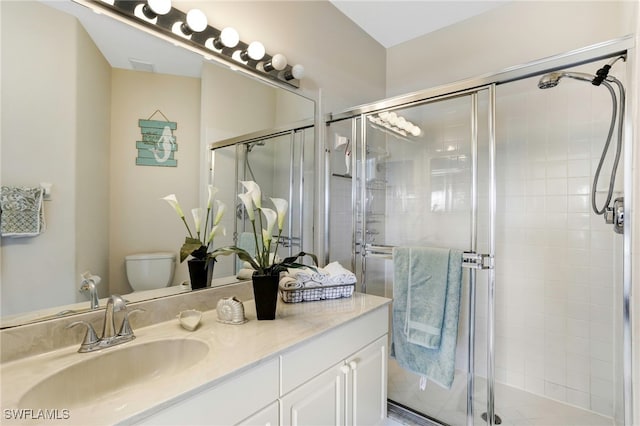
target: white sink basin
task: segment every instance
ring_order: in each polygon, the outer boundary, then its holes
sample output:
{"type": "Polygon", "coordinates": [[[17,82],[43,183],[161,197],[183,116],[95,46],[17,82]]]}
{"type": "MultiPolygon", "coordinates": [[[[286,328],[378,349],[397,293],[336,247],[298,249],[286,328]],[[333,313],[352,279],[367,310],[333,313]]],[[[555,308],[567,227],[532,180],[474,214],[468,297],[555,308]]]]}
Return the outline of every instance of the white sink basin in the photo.
{"type": "MultiPolygon", "coordinates": [[[[19,401],[19,408],[45,407],[52,408],[70,408],[95,403],[96,399],[118,391],[126,387],[169,375],[175,375],[189,368],[205,357],[209,351],[209,346],[205,343],[197,340],[167,339],[129,346],[116,347],[106,350],[101,354],[82,360],[47,377],[28,390],[19,401]]],[[[82,356],[91,354],[78,354],[82,356]]]]}

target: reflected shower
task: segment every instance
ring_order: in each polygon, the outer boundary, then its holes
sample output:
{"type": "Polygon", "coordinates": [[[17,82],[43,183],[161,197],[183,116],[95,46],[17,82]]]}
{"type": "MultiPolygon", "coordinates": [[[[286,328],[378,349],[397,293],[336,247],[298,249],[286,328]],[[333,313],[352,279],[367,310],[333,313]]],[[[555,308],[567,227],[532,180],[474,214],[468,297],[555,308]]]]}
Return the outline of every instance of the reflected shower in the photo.
{"type": "Polygon", "coordinates": [[[591,203],[593,211],[599,215],[604,215],[606,222],[614,225],[615,232],[623,233],[623,199],[618,197],[610,207],[610,203],[614,192],[615,178],[622,150],[623,128],[625,105],[625,89],[621,82],[613,76],[609,76],[608,72],[615,62],[621,59],[626,61],[626,56],[618,56],[598,70],[595,75],[584,73],[560,71],[543,75],[538,82],[538,88],[545,89],[556,87],[562,78],[569,78],[590,83],[595,86],[603,86],[607,88],[611,96],[612,102],[612,110],[610,124],[606,140],[603,149],[594,177],[591,190],[591,203]],[[609,148],[616,124],[616,120],[618,124],[616,149],[611,172],[606,200],[603,206],[599,208],[596,201],[596,190],[601,170],[609,148]],[[613,85],[617,86],[619,93],[619,98],[614,89],[613,85]]]}

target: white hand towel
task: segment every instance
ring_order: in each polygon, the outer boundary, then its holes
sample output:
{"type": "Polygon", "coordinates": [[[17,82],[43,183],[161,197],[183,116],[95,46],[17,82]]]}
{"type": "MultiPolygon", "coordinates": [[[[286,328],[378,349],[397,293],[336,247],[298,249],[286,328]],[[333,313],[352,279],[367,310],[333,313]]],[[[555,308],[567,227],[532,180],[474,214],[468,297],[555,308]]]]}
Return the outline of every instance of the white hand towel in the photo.
{"type": "Polygon", "coordinates": [[[354,273],[350,271],[345,268],[338,262],[331,262],[322,269],[328,276],[327,280],[329,284],[333,285],[346,284],[351,284],[356,282],[356,277],[354,273]]]}
{"type": "Polygon", "coordinates": [[[287,290],[299,289],[303,288],[303,284],[299,282],[294,278],[290,276],[285,275],[280,279],[279,284],[280,288],[287,290]]]}

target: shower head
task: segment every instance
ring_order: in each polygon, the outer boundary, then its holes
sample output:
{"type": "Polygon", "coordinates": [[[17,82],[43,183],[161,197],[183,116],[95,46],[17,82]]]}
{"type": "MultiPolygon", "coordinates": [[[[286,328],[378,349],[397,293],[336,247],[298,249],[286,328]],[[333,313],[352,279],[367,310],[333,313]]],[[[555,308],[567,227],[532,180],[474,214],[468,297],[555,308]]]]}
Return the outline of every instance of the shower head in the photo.
{"type": "Polygon", "coordinates": [[[538,83],[538,89],[545,89],[552,88],[558,85],[559,81],[563,74],[556,72],[550,73],[542,76],[538,83]]]}
{"type": "Polygon", "coordinates": [[[566,72],[553,72],[542,76],[538,83],[538,88],[542,89],[546,89],[554,87],[558,85],[561,78],[566,77],[575,79],[583,81],[592,82],[595,76],[588,74],[584,73],[566,72]]]}

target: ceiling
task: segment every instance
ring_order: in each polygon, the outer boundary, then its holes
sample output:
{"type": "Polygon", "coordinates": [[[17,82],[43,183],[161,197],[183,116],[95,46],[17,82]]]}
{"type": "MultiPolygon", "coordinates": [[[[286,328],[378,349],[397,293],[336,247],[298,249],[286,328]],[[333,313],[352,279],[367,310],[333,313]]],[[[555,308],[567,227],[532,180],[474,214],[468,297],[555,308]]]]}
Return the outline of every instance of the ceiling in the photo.
{"type": "Polygon", "coordinates": [[[388,48],[488,11],[506,3],[511,0],[492,1],[484,0],[421,0],[405,1],[383,0],[329,0],[336,7],[384,47],[388,48]]]}

